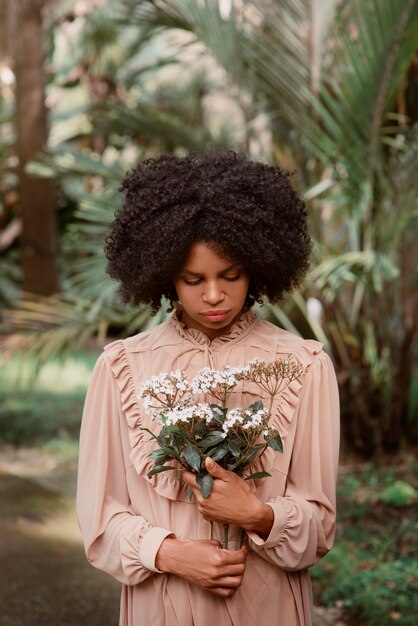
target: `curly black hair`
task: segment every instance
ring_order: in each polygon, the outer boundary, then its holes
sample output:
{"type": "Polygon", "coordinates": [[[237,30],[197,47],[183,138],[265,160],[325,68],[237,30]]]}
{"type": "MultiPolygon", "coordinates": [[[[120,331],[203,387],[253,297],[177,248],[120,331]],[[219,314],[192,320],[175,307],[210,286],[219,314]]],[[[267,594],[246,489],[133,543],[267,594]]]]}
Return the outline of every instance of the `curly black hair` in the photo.
{"type": "Polygon", "coordinates": [[[109,274],[120,282],[120,292],[125,302],[149,304],[155,312],[159,307],[163,296],[172,302],[177,300],[173,279],[182,269],[192,245],[196,242],[205,242],[215,247],[225,257],[241,264],[248,271],[250,278],[247,304],[251,305],[266,295],[271,302],[278,301],[284,294],[297,286],[307,271],[311,247],[305,205],[290,185],[288,172],[277,167],[249,160],[246,156],[232,151],[211,151],[201,153],[191,152],[185,156],[165,155],[141,162],[125,176],[120,189],[125,195],[123,204],[116,213],[105,247],[109,274]]]}

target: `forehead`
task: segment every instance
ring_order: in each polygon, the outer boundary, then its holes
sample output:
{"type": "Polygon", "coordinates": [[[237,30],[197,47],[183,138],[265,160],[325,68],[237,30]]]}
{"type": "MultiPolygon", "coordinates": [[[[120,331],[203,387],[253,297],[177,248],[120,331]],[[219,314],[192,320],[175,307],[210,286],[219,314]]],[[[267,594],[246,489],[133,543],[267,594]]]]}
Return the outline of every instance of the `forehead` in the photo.
{"type": "Polygon", "coordinates": [[[217,250],[215,245],[211,245],[204,242],[197,242],[191,247],[183,268],[184,270],[203,271],[210,268],[220,268],[231,267],[239,264],[226,257],[219,250],[217,250]]]}

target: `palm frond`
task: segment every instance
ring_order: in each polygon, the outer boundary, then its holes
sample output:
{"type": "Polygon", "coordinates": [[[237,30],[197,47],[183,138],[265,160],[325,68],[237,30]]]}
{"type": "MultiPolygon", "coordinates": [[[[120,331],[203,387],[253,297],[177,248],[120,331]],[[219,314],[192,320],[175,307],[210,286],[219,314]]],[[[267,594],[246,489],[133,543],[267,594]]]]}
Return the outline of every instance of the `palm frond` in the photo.
{"type": "Polygon", "coordinates": [[[386,116],[392,111],[396,98],[417,48],[416,37],[418,30],[418,0],[408,0],[404,2],[375,0],[367,3],[355,0],[341,4],[330,39],[332,64],[322,82],[318,98],[311,96],[311,102],[316,114],[315,124],[311,123],[308,130],[307,138],[315,154],[327,162],[340,163],[334,172],[341,183],[351,187],[351,197],[358,201],[361,191],[357,191],[365,182],[371,180],[381,161],[382,141],[387,133],[393,133],[393,128],[385,129],[386,116]]]}
{"type": "Polygon", "coordinates": [[[33,357],[33,361],[39,368],[50,359],[57,356],[64,357],[85,346],[89,339],[96,337],[99,345],[105,341],[110,328],[114,331],[128,329],[131,333],[143,330],[163,321],[166,315],[166,309],[162,309],[155,317],[147,308],[137,309],[120,304],[109,308],[101,303],[70,295],[61,295],[45,298],[28,294],[23,296],[14,309],[4,311],[3,320],[0,326],[0,336],[4,337],[3,363],[16,354],[33,357]]]}
{"type": "Polygon", "coordinates": [[[195,35],[196,41],[205,44],[206,48],[226,72],[235,85],[264,105],[267,97],[273,104],[274,110],[301,132],[303,132],[309,92],[312,78],[311,57],[313,38],[312,16],[314,3],[310,0],[271,2],[267,0],[259,0],[241,5],[231,4],[229,11],[225,15],[218,0],[161,0],[157,3],[147,0],[133,3],[125,0],[124,4],[130,8],[130,19],[139,24],[147,23],[151,29],[178,29],[195,35]]]}
{"type": "Polygon", "coordinates": [[[13,250],[6,253],[2,252],[0,267],[0,301],[2,308],[5,306],[11,306],[13,302],[15,302],[18,296],[21,279],[21,268],[19,262],[19,255],[13,250]]]}
{"type": "Polygon", "coordinates": [[[113,181],[114,185],[119,184],[122,177],[125,171],[120,162],[116,160],[111,163],[105,163],[99,154],[92,152],[88,152],[69,144],[62,144],[49,154],[39,154],[36,161],[31,161],[27,166],[28,173],[42,177],[58,177],[62,178],[70,176],[79,176],[83,177],[90,176],[98,176],[110,182],[113,181]]]}
{"type": "Polygon", "coordinates": [[[173,114],[169,114],[141,103],[136,103],[135,107],[129,108],[125,106],[115,105],[109,106],[104,114],[97,121],[97,126],[101,131],[116,133],[120,136],[132,136],[168,146],[179,147],[190,149],[200,149],[216,142],[206,127],[192,127],[188,122],[173,114]]]}

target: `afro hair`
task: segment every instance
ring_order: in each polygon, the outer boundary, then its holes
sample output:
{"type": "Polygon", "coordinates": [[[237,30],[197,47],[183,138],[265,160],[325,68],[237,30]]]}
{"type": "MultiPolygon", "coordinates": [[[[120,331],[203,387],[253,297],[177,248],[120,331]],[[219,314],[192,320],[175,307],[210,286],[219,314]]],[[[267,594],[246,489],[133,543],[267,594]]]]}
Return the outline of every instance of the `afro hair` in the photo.
{"type": "Polygon", "coordinates": [[[123,300],[137,305],[149,304],[155,312],[159,307],[163,296],[172,302],[177,299],[173,279],[182,270],[192,245],[197,242],[205,242],[215,247],[224,257],[240,263],[249,273],[250,281],[247,304],[251,305],[265,296],[272,302],[276,302],[299,284],[308,268],[311,247],[305,205],[293,189],[289,181],[289,172],[274,166],[249,160],[246,156],[232,151],[208,151],[203,153],[190,152],[187,156],[164,155],[141,162],[125,176],[120,189],[124,194],[124,202],[116,213],[105,248],[110,276],[119,281],[123,300]]]}

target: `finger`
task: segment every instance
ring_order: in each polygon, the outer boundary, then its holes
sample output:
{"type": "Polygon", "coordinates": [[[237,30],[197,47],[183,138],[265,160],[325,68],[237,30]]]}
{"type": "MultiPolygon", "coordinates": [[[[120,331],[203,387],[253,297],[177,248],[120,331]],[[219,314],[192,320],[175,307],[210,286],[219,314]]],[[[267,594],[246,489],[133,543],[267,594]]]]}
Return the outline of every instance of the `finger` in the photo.
{"type": "Polygon", "coordinates": [[[241,546],[240,550],[222,550],[225,565],[226,564],[244,563],[249,550],[245,546],[241,546]]]}
{"type": "Polygon", "coordinates": [[[205,460],[205,464],[206,468],[211,475],[216,478],[223,480],[228,480],[230,472],[224,469],[212,459],[208,456],[205,460]]]}
{"type": "Polygon", "coordinates": [[[243,576],[241,575],[224,576],[212,581],[212,584],[210,584],[210,587],[225,588],[232,588],[236,589],[242,584],[242,580],[243,576]]]}
{"type": "Polygon", "coordinates": [[[218,587],[216,588],[207,588],[207,591],[216,595],[224,598],[233,596],[236,592],[238,588],[228,588],[218,587]]]}
{"type": "Polygon", "coordinates": [[[245,571],[245,562],[240,562],[242,563],[238,563],[226,565],[221,568],[218,575],[214,577],[214,581],[221,586],[221,581],[226,577],[239,577],[243,575],[245,571]]]}
{"type": "Polygon", "coordinates": [[[196,476],[191,472],[185,471],[183,474],[183,479],[190,487],[194,488],[198,488],[198,485],[196,480],[196,476]]]}

